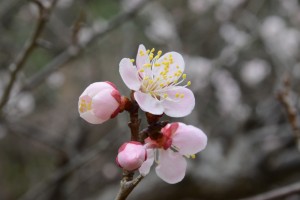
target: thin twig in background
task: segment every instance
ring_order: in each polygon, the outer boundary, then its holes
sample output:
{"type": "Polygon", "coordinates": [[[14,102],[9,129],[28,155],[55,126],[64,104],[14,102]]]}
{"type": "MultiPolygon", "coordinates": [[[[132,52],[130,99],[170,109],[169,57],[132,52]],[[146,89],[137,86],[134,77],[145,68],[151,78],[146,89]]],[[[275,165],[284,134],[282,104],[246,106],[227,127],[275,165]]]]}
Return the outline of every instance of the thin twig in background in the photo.
{"type": "Polygon", "coordinates": [[[148,3],[153,0],[141,0],[138,4],[129,10],[124,11],[109,21],[105,27],[99,30],[95,30],[92,36],[84,43],[74,45],[74,43],[68,47],[43,68],[29,79],[22,88],[21,91],[31,90],[35,88],[45,81],[45,80],[49,75],[62,67],[67,63],[81,54],[86,46],[93,44],[96,40],[101,38],[131,19],[136,16],[139,11],[148,3]]]}
{"type": "Polygon", "coordinates": [[[11,92],[15,83],[17,79],[18,74],[20,71],[24,66],[29,57],[35,48],[38,40],[41,34],[44,29],[45,25],[48,20],[51,13],[57,1],[58,0],[53,0],[50,5],[51,6],[47,7],[43,6],[41,2],[40,2],[36,0],[35,1],[31,1],[33,2],[38,6],[40,14],[37,23],[36,27],[32,35],[26,43],[24,47],[20,53],[9,67],[9,70],[11,70],[9,80],[7,85],[4,91],[0,101],[0,112],[1,112],[8,101],[10,97],[11,92]]]}
{"type": "Polygon", "coordinates": [[[9,130],[8,131],[22,137],[27,140],[38,143],[48,148],[57,152],[64,153],[65,153],[64,149],[49,137],[49,135],[52,135],[51,131],[46,131],[41,128],[38,126],[31,124],[25,123],[18,121],[17,123],[15,122],[8,122],[4,123],[5,127],[9,130]]]}
{"type": "Polygon", "coordinates": [[[300,192],[300,182],[296,182],[296,183],[272,190],[267,192],[253,197],[242,199],[243,200],[270,200],[281,199],[288,196],[295,194],[300,192]]]}
{"type": "Polygon", "coordinates": [[[298,122],[298,118],[296,109],[291,103],[289,99],[290,99],[290,89],[291,91],[290,85],[290,81],[288,77],[285,77],[285,78],[283,82],[283,87],[277,94],[277,99],[279,100],[286,112],[288,121],[292,129],[297,142],[297,147],[300,151],[300,130],[298,122]]]}
{"type": "MultiPolygon", "coordinates": [[[[39,198],[50,190],[53,189],[54,185],[57,181],[62,179],[66,177],[85,164],[96,158],[99,154],[101,152],[105,150],[110,147],[112,143],[107,141],[104,137],[102,140],[92,147],[77,155],[72,158],[71,159],[68,163],[68,164],[60,168],[55,171],[49,176],[47,178],[36,185],[30,188],[29,189],[24,195],[19,198],[19,200],[28,200],[39,199],[39,198]]],[[[107,133],[106,136],[111,136],[115,134],[109,134],[116,132],[116,128],[110,132],[107,133]]],[[[117,135],[116,138],[111,138],[107,140],[111,141],[117,141],[117,135]]]]}

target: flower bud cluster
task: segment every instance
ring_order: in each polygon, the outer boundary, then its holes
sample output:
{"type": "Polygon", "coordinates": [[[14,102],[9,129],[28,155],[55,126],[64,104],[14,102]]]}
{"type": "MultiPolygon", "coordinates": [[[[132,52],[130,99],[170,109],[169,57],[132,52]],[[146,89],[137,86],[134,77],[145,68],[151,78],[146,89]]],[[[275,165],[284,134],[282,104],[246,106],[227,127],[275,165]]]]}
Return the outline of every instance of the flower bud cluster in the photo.
{"type": "Polygon", "coordinates": [[[206,147],[207,141],[206,135],[198,128],[178,122],[173,123],[159,122],[160,118],[165,114],[171,117],[184,117],[191,113],[195,105],[195,99],[192,91],[186,87],[191,85],[190,80],[183,86],[179,84],[185,81],[187,75],[183,73],[185,66],[182,56],[176,52],[170,52],[162,55],[162,51],[158,51],[155,56],[155,49],[147,50],[144,45],[140,45],[137,54],[135,66],[134,63],[135,59],[123,58],[119,65],[120,74],[127,87],[131,90],[132,94],[130,98],[122,96],[114,84],[110,82],[97,82],[88,86],[79,97],[78,110],[81,117],[88,122],[92,124],[101,124],[115,117],[121,112],[125,110],[130,113],[131,120],[130,124],[132,141],[126,142],[120,147],[116,159],[117,164],[125,170],[132,172],[138,170],[144,177],[148,174],[152,165],[156,163],[156,172],[159,177],[165,181],[172,184],[180,181],[184,178],[187,165],[185,158],[195,158],[195,154],[201,151],[206,147]],[[145,112],[149,126],[141,132],[133,131],[133,126],[135,126],[135,130],[141,130],[139,126],[138,111],[140,109],[145,112]]]}

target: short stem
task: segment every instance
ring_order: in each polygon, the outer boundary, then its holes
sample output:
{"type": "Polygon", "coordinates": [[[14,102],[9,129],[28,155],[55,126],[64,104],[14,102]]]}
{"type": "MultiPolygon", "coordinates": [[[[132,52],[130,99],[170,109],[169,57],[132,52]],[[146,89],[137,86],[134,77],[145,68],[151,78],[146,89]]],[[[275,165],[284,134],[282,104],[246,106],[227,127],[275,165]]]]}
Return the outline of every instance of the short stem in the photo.
{"type": "Polygon", "coordinates": [[[128,111],[130,115],[130,123],[129,121],[128,125],[131,130],[131,141],[140,141],[139,134],[139,129],[141,120],[140,120],[138,115],[139,107],[135,100],[133,96],[133,91],[131,94],[131,106],[129,110],[128,111]]]}

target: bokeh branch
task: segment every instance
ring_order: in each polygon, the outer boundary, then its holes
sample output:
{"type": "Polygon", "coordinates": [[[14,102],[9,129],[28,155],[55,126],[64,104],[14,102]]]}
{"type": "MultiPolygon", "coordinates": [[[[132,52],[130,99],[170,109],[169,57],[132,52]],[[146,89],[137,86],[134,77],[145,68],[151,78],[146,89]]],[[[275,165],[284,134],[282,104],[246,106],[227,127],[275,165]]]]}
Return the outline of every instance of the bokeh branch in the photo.
{"type": "Polygon", "coordinates": [[[280,188],[275,189],[259,195],[253,197],[242,199],[245,200],[271,200],[282,199],[289,196],[300,192],[300,182],[297,182],[280,188]]]}
{"type": "Polygon", "coordinates": [[[282,105],[287,115],[287,118],[289,123],[291,127],[297,142],[297,146],[300,151],[300,130],[298,122],[298,118],[296,108],[291,104],[290,99],[290,89],[291,91],[290,84],[290,80],[288,77],[284,77],[286,78],[283,81],[283,87],[282,89],[278,91],[277,96],[278,99],[282,105]]]}
{"type": "Polygon", "coordinates": [[[67,63],[81,54],[86,46],[93,44],[97,40],[103,37],[137,15],[137,14],[146,4],[151,2],[153,0],[142,0],[129,10],[124,11],[116,16],[108,22],[105,27],[94,31],[91,37],[83,43],[79,43],[74,44],[74,43],[69,46],[61,53],[57,56],[40,71],[38,72],[29,79],[22,88],[21,91],[31,90],[36,87],[40,85],[49,75],[62,67],[67,63]]]}
{"type": "Polygon", "coordinates": [[[27,60],[37,45],[37,42],[44,28],[57,1],[58,0],[52,0],[51,4],[47,7],[46,7],[40,2],[36,0],[35,1],[31,1],[36,4],[39,9],[39,15],[36,27],[32,35],[26,43],[22,50],[13,62],[9,65],[10,75],[9,80],[0,101],[0,112],[1,112],[8,101],[10,97],[11,92],[16,81],[18,74],[20,71],[24,66],[27,60]]]}

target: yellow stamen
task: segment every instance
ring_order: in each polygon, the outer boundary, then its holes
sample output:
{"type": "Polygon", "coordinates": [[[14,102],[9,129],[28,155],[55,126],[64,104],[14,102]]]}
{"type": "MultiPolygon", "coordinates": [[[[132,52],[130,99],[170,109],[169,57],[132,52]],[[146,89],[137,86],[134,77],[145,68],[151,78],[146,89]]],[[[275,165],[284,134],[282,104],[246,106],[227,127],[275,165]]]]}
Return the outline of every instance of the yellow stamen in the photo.
{"type": "Polygon", "coordinates": [[[197,157],[195,156],[197,155],[193,154],[191,155],[190,155],[192,159],[195,159],[197,157]]]}
{"type": "Polygon", "coordinates": [[[152,54],[154,53],[150,53],[149,57],[150,61],[152,60],[154,55],[152,54]]]}
{"type": "Polygon", "coordinates": [[[180,94],[178,93],[176,93],[175,96],[177,98],[179,98],[180,94]]]}
{"type": "Polygon", "coordinates": [[[169,96],[165,93],[163,97],[166,98],[169,96]]]}
{"type": "Polygon", "coordinates": [[[151,67],[151,64],[150,63],[146,63],[142,66],[147,67],[151,67]]]}
{"type": "Polygon", "coordinates": [[[191,85],[191,81],[188,81],[187,84],[187,86],[190,86],[191,85]]]}
{"type": "Polygon", "coordinates": [[[136,61],[134,59],[130,59],[130,62],[134,63],[132,62],[136,61]]]}
{"type": "Polygon", "coordinates": [[[144,56],[145,55],[143,51],[144,50],[140,50],[139,54],[140,56],[144,56]]]}
{"type": "Polygon", "coordinates": [[[140,69],[139,72],[144,72],[144,69],[140,69]]]}
{"type": "Polygon", "coordinates": [[[180,98],[184,98],[184,94],[180,94],[180,98]]]}
{"type": "Polygon", "coordinates": [[[184,74],[182,76],[183,79],[186,79],[186,76],[188,75],[184,74]]]}
{"type": "Polygon", "coordinates": [[[160,63],[156,63],[155,62],[154,66],[158,67],[162,65],[160,63]]]}

